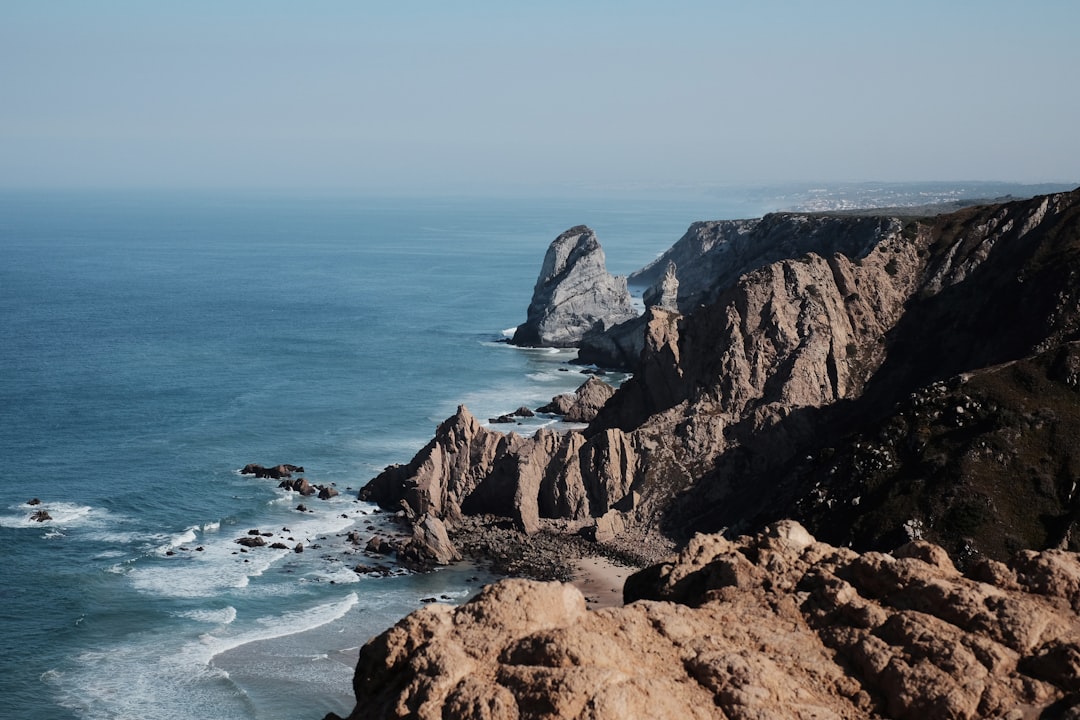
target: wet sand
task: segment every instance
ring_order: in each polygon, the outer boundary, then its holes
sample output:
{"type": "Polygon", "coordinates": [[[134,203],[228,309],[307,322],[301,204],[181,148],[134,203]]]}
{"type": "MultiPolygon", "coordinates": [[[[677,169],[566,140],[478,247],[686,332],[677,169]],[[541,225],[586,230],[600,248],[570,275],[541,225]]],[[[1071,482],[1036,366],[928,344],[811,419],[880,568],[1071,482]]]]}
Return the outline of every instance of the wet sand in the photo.
{"type": "Polygon", "coordinates": [[[637,571],[637,568],[617,565],[607,558],[601,557],[587,557],[575,561],[573,577],[571,581],[585,596],[588,607],[593,609],[622,606],[623,602],[622,588],[625,580],[629,575],[637,571]]]}

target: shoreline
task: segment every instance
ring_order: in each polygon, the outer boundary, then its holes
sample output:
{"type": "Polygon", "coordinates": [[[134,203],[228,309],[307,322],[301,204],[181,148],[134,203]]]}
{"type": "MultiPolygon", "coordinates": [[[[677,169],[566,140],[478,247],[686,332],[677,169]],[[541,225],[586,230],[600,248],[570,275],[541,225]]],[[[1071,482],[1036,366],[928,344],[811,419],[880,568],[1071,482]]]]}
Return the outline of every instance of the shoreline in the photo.
{"type": "Polygon", "coordinates": [[[311,717],[322,717],[332,712],[346,717],[355,705],[352,682],[361,647],[372,639],[387,631],[408,615],[434,602],[458,605],[476,596],[485,585],[501,580],[470,559],[428,572],[411,572],[359,580],[368,586],[351,584],[342,588],[360,594],[360,601],[343,614],[324,623],[271,637],[254,639],[210,656],[206,665],[225,676],[219,680],[230,684],[254,708],[271,708],[290,705],[300,695],[310,699],[311,717]]]}

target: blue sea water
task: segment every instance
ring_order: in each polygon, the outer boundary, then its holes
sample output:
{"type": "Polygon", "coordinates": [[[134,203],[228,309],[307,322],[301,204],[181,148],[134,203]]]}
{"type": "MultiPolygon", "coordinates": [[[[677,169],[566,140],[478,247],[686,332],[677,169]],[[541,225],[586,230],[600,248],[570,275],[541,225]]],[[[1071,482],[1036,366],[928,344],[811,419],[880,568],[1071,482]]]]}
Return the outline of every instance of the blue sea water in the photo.
{"type": "Polygon", "coordinates": [[[433,595],[460,602],[478,589],[477,571],[460,567],[428,575],[360,576],[349,568],[368,560],[343,539],[351,529],[374,535],[386,521],[354,497],[357,489],[389,463],[407,461],[429,438],[435,425],[464,403],[482,420],[571,390],[583,380],[567,351],[518,350],[498,341],[523,318],[547,244],[566,227],[587,222],[600,234],[612,272],[627,273],[649,261],[678,238],[693,219],[761,214],[756,200],[637,201],[380,198],[241,194],[7,192],[0,199],[0,598],[0,715],[31,720],[122,718],[317,718],[351,708],[351,675],[357,647],[433,595]],[[335,484],[342,495],[327,501],[302,498],[236,471],[248,462],[299,464],[313,483],[335,484]],[[251,528],[306,547],[302,554],[265,548],[243,553],[233,541],[251,528]],[[27,501],[36,496],[54,520],[34,523],[27,501]]]}

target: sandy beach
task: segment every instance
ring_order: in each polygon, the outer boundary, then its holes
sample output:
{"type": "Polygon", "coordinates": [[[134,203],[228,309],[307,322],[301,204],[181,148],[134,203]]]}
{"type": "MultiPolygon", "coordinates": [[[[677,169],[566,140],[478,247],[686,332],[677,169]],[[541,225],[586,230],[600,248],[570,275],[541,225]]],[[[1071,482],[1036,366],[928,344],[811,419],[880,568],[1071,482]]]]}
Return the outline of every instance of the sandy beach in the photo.
{"type": "Polygon", "coordinates": [[[617,565],[607,558],[598,556],[580,558],[575,563],[573,576],[571,581],[585,596],[588,607],[595,609],[600,608],[621,606],[623,602],[622,588],[626,578],[638,570],[637,568],[617,565]]]}

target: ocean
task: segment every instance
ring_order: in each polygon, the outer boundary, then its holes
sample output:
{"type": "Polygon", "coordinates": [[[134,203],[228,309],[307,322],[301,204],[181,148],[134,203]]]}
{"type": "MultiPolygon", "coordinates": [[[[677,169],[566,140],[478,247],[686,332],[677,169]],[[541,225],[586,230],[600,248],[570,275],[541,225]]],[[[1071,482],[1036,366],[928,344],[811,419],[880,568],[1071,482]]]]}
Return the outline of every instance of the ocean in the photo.
{"type": "Polygon", "coordinates": [[[753,214],[758,208],[709,199],[653,203],[585,200],[452,199],[144,192],[8,192],[0,195],[0,452],[3,463],[0,547],[0,715],[28,720],[123,718],[314,718],[351,709],[351,678],[357,647],[432,596],[460,603],[487,578],[469,566],[420,575],[397,571],[386,577],[355,573],[353,566],[374,563],[344,538],[353,529],[366,538],[385,529],[387,519],[356,499],[356,490],[390,463],[407,461],[461,402],[482,420],[572,390],[584,380],[569,351],[521,350],[500,341],[524,316],[546,247],[563,230],[583,222],[597,230],[613,272],[625,274],[654,258],[699,217],[753,214]],[[302,465],[310,482],[335,486],[341,495],[322,501],[277,489],[277,482],[238,474],[251,463],[302,465]],[[305,552],[242,548],[233,541],[254,528],[305,552]],[[40,524],[29,517],[40,508],[54,519],[40,524]]]}
{"type": "Polygon", "coordinates": [[[669,247],[694,220],[760,216],[765,211],[822,200],[823,189],[727,189],[692,197],[519,199],[365,197],[284,193],[78,192],[1,192],[0,203],[0,458],[4,466],[0,510],[0,716],[28,720],[317,718],[351,710],[351,675],[359,646],[431,598],[463,602],[490,577],[467,565],[428,574],[354,572],[355,565],[374,563],[345,537],[387,532],[388,517],[356,499],[356,491],[388,464],[407,461],[428,441],[436,425],[463,403],[482,420],[571,391],[584,380],[569,351],[518,349],[501,341],[524,316],[547,245],[563,230],[583,222],[597,231],[612,273],[629,274],[669,247]],[[299,497],[269,480],[239,474],[246,463],[302,465],[309,480],[341,491],[329,500],[299,497]],[[234,541],[255,529],[290,548],[244,550],[234,541]],[[40,508],[53,518],[41,524],[29,516],[40,508]]]}

